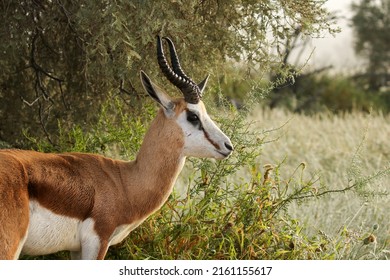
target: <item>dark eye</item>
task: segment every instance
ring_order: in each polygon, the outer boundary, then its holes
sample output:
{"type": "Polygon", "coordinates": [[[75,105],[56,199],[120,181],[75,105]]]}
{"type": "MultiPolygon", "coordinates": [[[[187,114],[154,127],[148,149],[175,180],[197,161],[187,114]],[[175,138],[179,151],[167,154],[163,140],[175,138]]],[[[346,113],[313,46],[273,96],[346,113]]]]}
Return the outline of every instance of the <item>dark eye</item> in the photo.
{"type": "Polygon", "coordinates": [[[189,112],[187,114],[187,120],[192,123],[195,124],[199,122],[199,118],[195,113],[189,112]]]}

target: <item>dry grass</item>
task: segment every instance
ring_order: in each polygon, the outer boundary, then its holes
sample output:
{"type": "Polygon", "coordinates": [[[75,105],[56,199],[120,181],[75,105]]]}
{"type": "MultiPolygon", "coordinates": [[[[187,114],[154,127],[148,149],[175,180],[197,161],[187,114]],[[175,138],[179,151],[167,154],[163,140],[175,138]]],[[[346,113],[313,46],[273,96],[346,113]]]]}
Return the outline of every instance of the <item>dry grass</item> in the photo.
{"type": "MultiPolygon", "coordinates": [[[[255,122],[255,126],[262,134],[269,129],[267,140],[278,139],[264,145],[262,155],[259,164],[278,164],[284,160],[282,176],[288,177],[301,162],[306,162],[306,175],[318,174],[320,181],[331,189],[345,188],[348,183],[348,172],[351,168],[352,159],[359,160],[358,165],[362,175],[370,175],[390,164],[390,117],[375,113],[370,114],[356,113],[340,115],[322,114],[311,116],[295,114],[281,110],[257,109],[249,119],[255,122]],[[359,148],[358,158],[356,153],[359,148]]],[[[351,192],[342,194],[338,193],[302,204],[292,204],[289,209],[290,215],[305,223],[306,230],[311,234],[315,234],[320,231],[334,238],[346,232],[362,239],[371,232],[374,225],[380,226],[376,232],[378,239],[377,245],[386,251],[390,250],[390,200],[389,196],[382,196],[366,197],[351,192]]],[[[374,191],[390,191],[390,176],[386,176],[371,183],[369,188],[374,191]]],[[[340,255],[341,258],[358,258],[359,256],[340,255]]],[[[371,249],[370,254],[375,254],[371,249]]]]}

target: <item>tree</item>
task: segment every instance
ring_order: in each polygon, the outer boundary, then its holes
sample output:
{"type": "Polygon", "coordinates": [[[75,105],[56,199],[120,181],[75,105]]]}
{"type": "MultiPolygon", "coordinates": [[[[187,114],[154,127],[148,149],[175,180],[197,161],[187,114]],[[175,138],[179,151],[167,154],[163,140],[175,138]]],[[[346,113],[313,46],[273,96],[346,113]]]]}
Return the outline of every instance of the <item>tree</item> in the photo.
{"type": "Polygon", "coordinates": [[[390,80],[390,4],[390,0],[362,0],[358,3],[353,3],[352,8],[354,14],[352,19],[352,23],[356,37],[355,46],[356,53],[367,59],[368,65],[367,63],[366,75],[368,78],[370,89],[376,91],[381,87],[386,85],[390,80]]]}
{"type": "MultiPolygon", "coordinates": [[[[326,11],[323,7],[324,1],[265,0],[261,1],[226,0],[222,1],[210,0],[159,0],[153,1],[121,0],[111,1],[77,0],[23,0],[19,1],[5,0],[0,5],[2,24],[0,28],[0,60],[2,68],[0,75],[0,139],[16,146],[24,146],[23,129],[34,136],[45,136],[55,144],[59,118],[71,125],[78,124],[86,128],[94,120],[100,104],[115,94],[121,95],[136,115],[142,93],[138,75],[141,68],[155,77],[160,77],[155,57],[155,38],[157,34],[171,37],[177,45],[182,64],[197,81],[207,72],[219,73],[227,61],[235,60],[253,66],[265,73],[280,67],[281,57],[272,49],[277,49],[288,37],[293,36],[296,26],[300,26],[304,34],[311,35],[330,29],[326,11]]],[[[167,84],[164,80],[156,82],[167,84]]]]}

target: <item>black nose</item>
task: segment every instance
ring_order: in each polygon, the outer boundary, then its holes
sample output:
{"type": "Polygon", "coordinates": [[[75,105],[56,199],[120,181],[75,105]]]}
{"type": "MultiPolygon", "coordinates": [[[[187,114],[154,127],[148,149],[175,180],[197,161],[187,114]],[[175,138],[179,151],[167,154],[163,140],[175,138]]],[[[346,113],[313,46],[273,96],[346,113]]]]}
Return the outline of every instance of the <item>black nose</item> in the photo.
{"type": "Polygon", "coordinates": [[[225,142],[224,144],[227,149],[231,151],[233,151],[233,147],[228,143],[225,142]]]}

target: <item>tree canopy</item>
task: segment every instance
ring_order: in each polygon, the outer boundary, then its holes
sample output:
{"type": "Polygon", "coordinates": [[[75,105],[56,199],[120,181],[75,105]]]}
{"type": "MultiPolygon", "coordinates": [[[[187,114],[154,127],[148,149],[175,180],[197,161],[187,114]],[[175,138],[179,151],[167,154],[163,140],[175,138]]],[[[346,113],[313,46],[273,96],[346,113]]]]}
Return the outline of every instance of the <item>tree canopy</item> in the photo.
{"type": "Polygon", "coordinates": [[[17,1],[7,0],[0,3],[2,22],[0,29],[0,58],[2,69],[0,76],[0,139],[16,146],[23,146],[23,130],[28,130],[29,134],[48,137],[54,141],[59,118],[72,125],[76,124],[87,126],[96,116],[100,104],[112,95],[120,95],[136,114],[142,94],[138,76],[141,69],[146,70],[159,84],[168,83],[160,77],[155,55],[155,39],[158,34],[171,37],[177,46],[184,68],[196,80],[200,80],[207,72],[217,76],[226,63],[235,62],[243,63],[266,73],[281,66],[281,51],[287,39],[299,28],[303,34],[316,36],[331,29],[328,13],[323,6],[325,1],[289,0],[225,0],[221,1],[211,0],[159,0],[153,1],[131,0],[100,1],[88,0],[25,0],[17,1]]]}
{"type": "Polygon", "coordinates": [[[377,90],[382,86],[386,85],[390,80],[390,0],[378,0],[374,1],[370,0],[360,0],[360,2],[353,4],[352,8],[353,8],[354,15],[352,19],[352,24],[355,34],[355,52],[367,60],[367,67],[366,72],[369,79],[369,87],[373,90],[377,90]]]}

